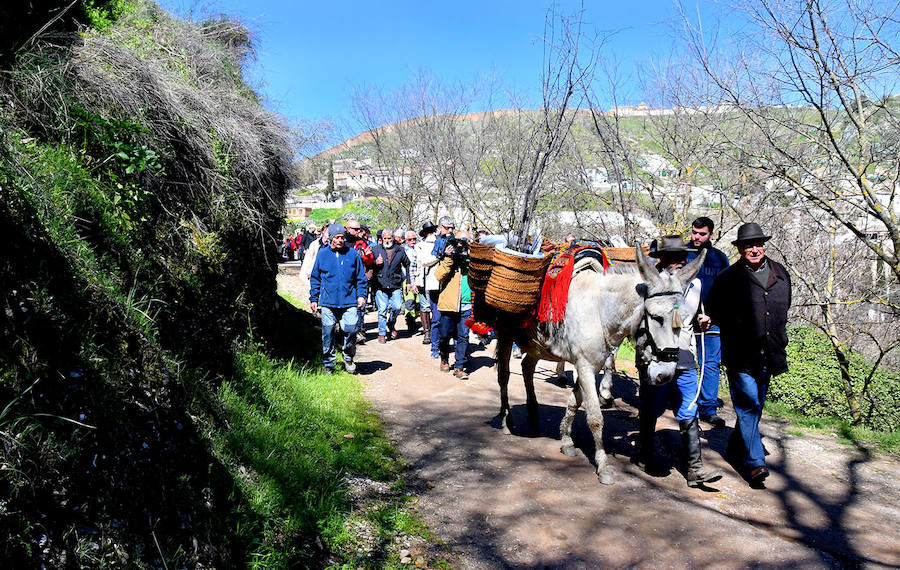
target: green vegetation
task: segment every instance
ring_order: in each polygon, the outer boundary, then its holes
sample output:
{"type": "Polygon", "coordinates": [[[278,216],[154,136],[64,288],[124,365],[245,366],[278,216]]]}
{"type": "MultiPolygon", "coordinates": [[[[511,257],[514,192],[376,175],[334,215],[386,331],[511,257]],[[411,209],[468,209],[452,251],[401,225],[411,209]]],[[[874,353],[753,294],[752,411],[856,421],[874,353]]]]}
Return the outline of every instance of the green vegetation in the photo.
{"type": "MultiPolygon", "coordinates": [[[[812,418],[849,418],[849,409],[841,387],[839,365],[827,337],[818,330],[808,327],[789,327],[790,342],[788,346],[789,372],[774,379],[770,388],[770,401],[781,403],[787,409],[796,411],[812,418]]],[[[851,375],[856,393],[867,395],[859,401],[863,409],[863,428],[892,432],[900,431],[900,374],[877,369],[869,378],[873,366],[860,354],[852,352],[850,364],[851,375]]]]}
{"type": "Polygon", "coordinates": [[[635,359],[635,350],[633,342],[629,339],[625,339],[627,340],[623,341],[617,353],[617,358],[633,362],[635,359]]]}
{"type": "Polygon", "coordinates": [[[263,110],[238,71],[251,49],[246,28],[222,17],[199,25],[175,20],[148,0],[84,3],[79,25],[63,21],[52,42],[37,41],[5,61],[0,80],[0,222],[5,238],[0,270],[0,480],[0,556],[8,567],[303,567],[360,562],[356,524],[372,524],[374,539],[366,545],[363,566],[390,565],[397,537],[426,534],[406,502],[397,461],[352,377],[318,375],[319,343],[315,320],[276,295],[277,244],[286,189],[293,185],[293,153],[286,126],[263,110]],[[372,500],[351,494],[351,479],[381,484],[388,490],[372,500]]]}
{"type": "Polygon", "coordinates": [[[766,414],[773,417],[789,420],[794,427],[786,429],[787,433],[796,436],[801,436],[807,433],[816,433],[836,436],[840,442],[852,445],[870,442],[875,444],[879,450],[895,454],[900,453],[900,431],[890,431],[874,430],[860,426],[854,426],[845,420],[835,417],[810,415],[799,411],[778,401],[773,401],[766,404],[766,414]]]}
{"type": "Polygon", "coordinates": [[[382,206],[383,199],[360,200],[355,201],[341,208],[316,208],[308,219],[320,225],[332,220],[344,220],[355,219],[367,225],[374,230],[383,227],[390,227],[393,222],[389,217],[387,207],[382,206]]]}
{"type": "Polygon", "coordinates": [[[231,429],[217,431],[213,437],[218,455],[231,467],[238,491],[245,499],[237,525],[242,541],[253,545],[249,561],[271,568],[294,567],[317,556],[316,536],[335,559],[354,563],[362,558],[364,566],[380,566],[397,557],[396,544],[411,536],[428,538],[428,531],[413,512],[399,476],[403,465],[389,446],[376,416],[362,397],[360,384],[353,376],[342,374],[324,375],[300,364],[280,364],[253,346],[237,354],[236,375],[218,389],[231,429]],[[354,495],[353,488],[362,484],[380,490],[374,500],[354,495]],[[371,528],[371,540],[360,541],[353,528],[371,528]]]}

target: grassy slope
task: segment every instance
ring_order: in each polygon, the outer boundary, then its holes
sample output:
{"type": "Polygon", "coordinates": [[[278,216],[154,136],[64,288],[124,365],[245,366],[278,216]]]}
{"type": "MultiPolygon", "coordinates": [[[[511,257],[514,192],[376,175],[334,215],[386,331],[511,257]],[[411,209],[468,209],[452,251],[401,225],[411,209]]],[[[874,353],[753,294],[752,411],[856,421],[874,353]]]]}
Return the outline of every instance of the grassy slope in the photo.
{"type": "Polygon", "coordinates": [[[56,37],[54,45],[36,42],[32,51],[24,52],[0,82],[0,222],[7,254],[0,259],[0,565],[6,567],[172,567],[319,566],[357,560],[357,534],[350,531],[361,518],[375,521],[375,543],[365,545],[370,566],[389,563],[388,545],[401,533],[424,533],[404,507],[398,464],[352,377],[316,375],[317,334],[310,318],[275,296],[275,242],[267,238],[280,228],[283,191],[289,187],[291,150],[276,121],[262,110],[237,73],[247,37],[240,25],[223,19],[199,25],[176,21],[145,0],[117,0],[91,12],[84,34],[56,37]],[[353,499],[344,480],[351,475],[382,480],[394,489],[370,504],[353,499]]]}

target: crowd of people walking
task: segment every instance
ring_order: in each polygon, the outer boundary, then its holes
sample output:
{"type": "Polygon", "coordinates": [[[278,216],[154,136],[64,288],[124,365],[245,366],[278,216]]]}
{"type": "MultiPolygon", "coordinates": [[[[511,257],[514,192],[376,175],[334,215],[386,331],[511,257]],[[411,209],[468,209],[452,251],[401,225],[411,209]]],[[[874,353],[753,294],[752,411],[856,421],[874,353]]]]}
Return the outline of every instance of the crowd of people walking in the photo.
{"type": "MultiPolygon", "coordinates": [[[[786,371],[787,313],[791,300],[790,277],[782,265],[765,256],[765,243],[770,239],[755,222],[741,225],[733,242],[740,257],[733,263],[709,242],[715,226],[711,219],[702,216],[693,222],[687,244],[679,234],[654,240],[649,251],[660,271],[676,272],[705,251],[705,257],[697,276],[687,284],[678,307],[680,338],[676,379],[663,387],[644,382],[640,366],[639,451],[635,461],[645,470],[652,469],[656,420],[669,406],[679,423],[686,460],[686,476],[689,486],[699,486],[722,478],[722,471],[703,467],[700,455],[700,421],[715,429],[725,427],[725,420],[718,415],[720,367],[724,363],[737,420],[729,441],[728,458],[756,486],[769,475],[758,426],[771,377],[786,371]]],[[[285,242],[297,242],[302,276],[310,280],[310,309],[321,314],[323,363],[328,374],[335,370],[337,345],[342,353],[345,370],[354,374],[356,345],[367,341],[363,320],[366,308],[374,305],[377,315],[377,343],[385,344],[398,338],[397,320],[403,313],[408,335],[419,334],[441,370],[463,380],[468,379],[469,325],[472,314],[471,291],[468,281],[468,244],[472,237],[467,231],[458,231],[453,217],[443,215],[436,224],[426,221],[418,232],[404,228],[379,230],[373,238],[368,228],[355,219],[318,228],[313,225],[285,242]]]]}
{"type": "Polygon", "coordinates": [[[468,284],[468,264],[467,245],[473,236],[465,231],[457,231],[453,217],[443,216],[436,223],[426,222],[418,232],[410,229],[380,229],[373,238],[368,227],[356,220],[330,224],[321,228],[311,225],[299,234],[285,239],[285,259],[289,259],[287,243],[294,242],[309,244],[294,257],[302,261],[300,273],[310,284],[310,307],[322,317],[323,366],[329,374],[335,369],[338,345],[343,358],[345,371],[355,372],[356,345],[367,342],[363,319],[368,307],[377,310],[377,343],[384,344],[399,337],[398,320],[402,314],[407,335],[420,334],[432,357],[439,361],[439,369],[463,380],[468,378],[469,328],[468,321],[471,316],[471,290],[468,284]]]}

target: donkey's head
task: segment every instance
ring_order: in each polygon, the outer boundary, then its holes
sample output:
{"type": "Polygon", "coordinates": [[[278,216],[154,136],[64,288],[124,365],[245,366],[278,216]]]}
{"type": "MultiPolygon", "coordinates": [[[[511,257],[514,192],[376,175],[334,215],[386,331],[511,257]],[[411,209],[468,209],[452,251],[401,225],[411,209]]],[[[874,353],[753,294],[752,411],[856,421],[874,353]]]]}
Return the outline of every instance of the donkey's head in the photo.
{"type": "Polygon", "coordinates": [[[636,361],[640,365],[646,366],[647,380],[652,386],[666,383],[674,377],[679,355],[679,336],[682,325],[682,318],[679,310],[684,301],[684,291],[690,281],[695,277],[703,263],[706,254],[705,250],[694,260],[674,273],[666,271],[659,273],[640,247],[636,247],[636,254],[639,272],[644,281],[643,285],[638,288],[643,300],[643,316],[635,336],[636,361]]]}

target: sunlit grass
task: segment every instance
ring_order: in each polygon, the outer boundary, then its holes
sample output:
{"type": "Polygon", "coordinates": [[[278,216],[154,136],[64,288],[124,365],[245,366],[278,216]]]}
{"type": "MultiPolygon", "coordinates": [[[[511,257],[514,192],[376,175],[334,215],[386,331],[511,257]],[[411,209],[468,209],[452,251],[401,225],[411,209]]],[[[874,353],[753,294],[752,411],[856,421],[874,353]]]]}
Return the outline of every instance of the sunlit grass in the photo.
{"type": "MultiPolygon", "coordinates": [[[[252,510],[248,515],[249,523],[242,531],[246,541],[258,544],[252,560],[257,567],[293,567],[302,555],[302,537],[318,536],[330,551],[340,553],[353,550],[355,538],[345,527],[354,515],[343,482],[346,474],[391,483],[396,489],[403,488],[400,476],[403,465],[385,437],[378,419],[362,396],[361,386],[354,376],[343,374],[326,375],[317,370],[290,363],[279,363],[256,349],[240,352],[238,359],[238,376],[220,386],[220,397],[226,408],[231,428],[216,439],[219,452],[232,469],[242,494],[252,510]],[[290,549],[292,541],[297,544],[295,552],[290,549]]],[[[367,518],[378,525],[379,536],[386,545],[398,533],[428,536],[426,527],[403,507],[407,496],[398,491],[388,502],[372,510],[367,518]]]]}
{"type": "Polygon", "coordinates": [[[875,444],[880,451],[892,453],[900,453],[900,432],[879,431],[859,426],[854,426],[842,419],[816,416],[806,416],[779,402],[767,402],[765,406],[765,413],[770,416],[790,421],[793,427],[787,431],[793,435],[801,435],[806,432],[812,432],[832,435],[836,436],[839,442],[850,445],[867,442],[875,444]]]}

